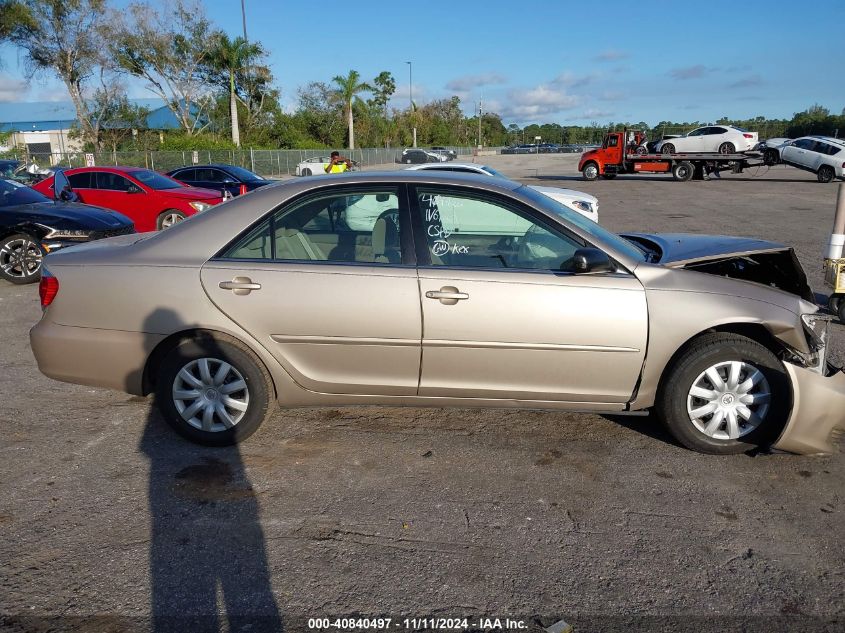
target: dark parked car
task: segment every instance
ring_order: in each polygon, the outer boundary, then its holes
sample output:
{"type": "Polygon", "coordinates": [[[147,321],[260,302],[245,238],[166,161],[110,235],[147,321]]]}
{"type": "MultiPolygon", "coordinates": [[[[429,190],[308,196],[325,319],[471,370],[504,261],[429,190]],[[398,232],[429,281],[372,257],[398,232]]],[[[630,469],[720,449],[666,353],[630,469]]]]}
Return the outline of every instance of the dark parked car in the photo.
{"type": "Polygon", "coordinates": [[[125,215],[109,210],[78,203],[51,199],[29,187],[10,179],[2,178],[0,182],[0,277],[17,284],[31,283],[39,280],[41,272],[41,261],[44,254],[85,242],[113,236],[134,233],[134,225],[125,215]]]}
{"type": "Polygon", "coordinates": [[[501,152],[503,154],[521,154],[538,153],[538,146],[533,144],[522,144],[520,145],[512,146],[502,149],[501,152]]]}
{"type": "Polygon", "coordinates": [[[167,173],[168,176],[191,186],[219,191],[225,197],[238,195],[242,192],[248,192],[266,185],[272,184],[273,181],[265,179],[258,175],[241,167],[225,164],[207,164],[179,168],[167,173]]]}
{"type": "Polygon", "coordinates": [[[432,162],[443,162],[444,158],[439,155],[428,150],[408,148],[404,150],[401,154],[397,156],[397,162],[407,164],[418,164],[432,162]]]}
{"type": "Polygon", "coordinates": [[[0,178],[12,178],[16,170],[20,165],[20,161],[16,160],[9,159],[0,160],[0,178]]]}

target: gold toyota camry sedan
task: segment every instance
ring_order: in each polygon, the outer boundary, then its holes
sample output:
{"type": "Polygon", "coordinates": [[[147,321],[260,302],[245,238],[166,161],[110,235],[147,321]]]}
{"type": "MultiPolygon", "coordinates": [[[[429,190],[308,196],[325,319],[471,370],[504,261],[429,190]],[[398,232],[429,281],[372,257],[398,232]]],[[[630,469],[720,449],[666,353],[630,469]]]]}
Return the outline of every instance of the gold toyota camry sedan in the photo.
{"type": "Polygon", "coordinates": [[[41,371],[52,379],[151,395],[174,430],[197,442],[218,446],[244,440],[269,418],[274,407],[369,404],[448,407],[522,407],[624,414],[653,409],[680,444],[705,453],[732,453],[759,446],[804,453],[831,452],[831,435],[845,427],[845,375],[826,362],[827,319],[821,316],[793,251],[786,246],[753,239],[688,235],[616,235],[531,188],[515,182],[472,175],[400,171],[302,179],[269,186],[210,209],[164,231],[106,239],[46,256],[40,290],[44,316],[31,330],[31,343],[41,371]]]}

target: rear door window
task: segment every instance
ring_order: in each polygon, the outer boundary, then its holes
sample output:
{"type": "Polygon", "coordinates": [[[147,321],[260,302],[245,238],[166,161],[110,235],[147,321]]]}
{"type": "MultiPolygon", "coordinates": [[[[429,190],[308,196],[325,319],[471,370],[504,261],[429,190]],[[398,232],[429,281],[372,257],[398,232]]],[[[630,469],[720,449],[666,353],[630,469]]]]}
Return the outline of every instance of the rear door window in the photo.
{"type": "Polygon", "coordinates": [[[221,257],[227,259],[252,259],[284,261],[336,262],[366,264],[402,264],[404,255],[400,237],[404,232],[404,221],[400,220],[398,187],[386,187],[377,189],[336,191],[312,196],[277,211],[223,252],[221,257]]]}
{"type": "Polygon", "coordinates": [[[93,172],[84,172],[70,175],[67,176],[71,186],[74,190],[79,189],[87,189],[96,188],[91,184],[94,176],[93,172]]]}

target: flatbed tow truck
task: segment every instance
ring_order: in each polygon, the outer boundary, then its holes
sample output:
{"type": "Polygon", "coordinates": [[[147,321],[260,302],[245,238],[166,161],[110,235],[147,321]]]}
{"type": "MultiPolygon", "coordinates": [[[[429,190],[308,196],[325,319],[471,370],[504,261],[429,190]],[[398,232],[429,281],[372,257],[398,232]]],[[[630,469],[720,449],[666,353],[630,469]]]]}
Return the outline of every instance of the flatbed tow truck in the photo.
{"type": "Polygon", "coordinates": [[[708,152],[700,153],[679,153],[667,154],[647,153],[641,141],[644,137],[641,132],[631,132],[626,129],[620,132],[611,132],[606,135],[600,148],[584,152],[580,159],[578,169],[586,180],[595,180],[600,177],[610,180],[619,174],[656,173],[671,173],[676,181],[688,181],[694,177],[706,178],[709,169],[730,170],[734,173],[741,173],[744,168],[766,165],[762,155],[757,152],[729,153],[708,152]]]}

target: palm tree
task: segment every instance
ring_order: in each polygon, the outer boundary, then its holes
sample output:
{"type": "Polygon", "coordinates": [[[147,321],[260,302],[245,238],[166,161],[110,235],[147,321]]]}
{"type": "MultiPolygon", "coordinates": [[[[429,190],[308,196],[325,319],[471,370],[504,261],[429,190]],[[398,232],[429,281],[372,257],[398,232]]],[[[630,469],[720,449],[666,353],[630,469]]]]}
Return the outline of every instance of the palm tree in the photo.
{"type": "Polygon", "coordinates": [[[353,103],[362,101],[358,95],[363,92],[370,92],[374,89],[366,83],[359,82],[360,76],[358,72],[351,69],[346,77],[340,76],[334,76],[333,81],[337,87],[334,92],[335,98],[343,104],[344,114],[347,121],[349,137],[349,149],[354,149],[354,131],[353,108],[353,103]]]}
{"type": "Polygon", "coordinates": [[[210,54],[210,66],[227,79],[230,97],[230,109],[232,141],[236,146],[240,147],[240,138],[237,106],[236,77],[248,71],[250,62],[263,54],[263,50],[259,43],[250,43],[240,36],[230,40],[226,34],[222,32],[218,34],[216,43],[210,54]]]}

